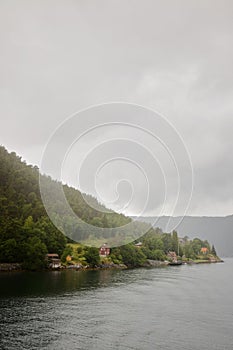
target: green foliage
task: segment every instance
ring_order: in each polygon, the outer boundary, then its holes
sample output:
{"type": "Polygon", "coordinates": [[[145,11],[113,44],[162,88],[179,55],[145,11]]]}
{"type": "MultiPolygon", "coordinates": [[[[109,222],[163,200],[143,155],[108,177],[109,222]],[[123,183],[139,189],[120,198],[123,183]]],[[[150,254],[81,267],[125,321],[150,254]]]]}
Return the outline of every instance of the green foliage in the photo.
{"type": "Polygon", "coordinates": [[[214,245],[212,245],[211,252],[212,255],[217,256],[217,253],[215,248],[214,245]]]}
{"type": "Polygon", "coordinates": [[[3,243],[0,246],[0,261],[10,262],[9,263],[15,262],[15,256],[17,256],[17,243],[15,239],[13,238],[1,242],[3,243]]]}
{"type": "Polygon", "coordinates": [[[83,250],[82,247],[83,246],[78,246],[76,249],[77,254],[81,254],[83,250]]]}
{"type": "Polygon", "coordinates": [[[184,254],[186,258],[195,259],[196,257],[195,253],[192,246],[192,242],[186,242],[184,248],[183,247],[184,254]]]}
{"type": "Polygon", "coordinates": [[[161,234],[157,233],[156,230],[152,229],[150,229],[144,236],[142,239],[143,245],[144,247],[148,248],[148,250],[152,251],[157,249],[164,250],[164,244],[162,239],[161,234]]]}
{"type": "MultiPolygon", "coordinates": [[[[40,268],[44,263],[44,256],[38,251],[44,251],[44,246],[49,253],[56,253],[61,256],[66,246],[67,240],[63,233],[55,227],[49,218],[45,210],[41,199],[39,185],[39,171],[37,167],[28,165],[24,162],[14,152],[9,154],[4,147],[0,146],[0,262],[16,262],[23,263],[25,268],[37,267],[40,268]],[[39,254],[30,254],[31,248],[31,238],[38,238],[36,246],[39,254]],[[41,264],[37,261],[41,258],[41,264]]],[[[101,227],[118,227],[130,222],[132,220],[123,215],[112,212],[106,213],[97,209],[105,209],[96,199],[90,196],[82,194],[77,190],[66,185],[63,188],[67,199],[73,210],[80,218],[88,223],[101,227]],[[87,204],[84,197],[93,204],[92,207],[87,204]]],[[[69,214],[64,211],[64,223],[63,232],[67,232],[72,238],[72,233],[82,239],[91,236],[92,232],[87,231],[85,226],[75,226],[73,221],[69,214]]],[[[48,194],[52,199],[53,210],[56,214],[56,209],[60,209],[60,202],[53,196],[59,183],[46,176],[42,176],[42,180],[48,190],[48,194]]],[[[73,242],[70,238],[68,242],[73,242]]],[[[56,221],[59,222],[59,216],[56,221]]]]}
{"type": "Polygon", "coordinates": [[[164,252],[160,249],[157,249],[153,251],[152,254],[152,259],[155,260],[164,261],[166,258],[166,256],[164,252]]]}
{"type": "Polygon", "coordinates": [[[86,247],[85,251],[84,256],[87,262],[90,267],[94,267],[98,265],[100,262],[99,250],[97,248],[93,247],[86,247]]]}
{"type": "Polygon", "coordinates": [[[195,239],[188,241],[188,239],[182,247],[181,245],[181,247],[186,258],[195,259],[199,258],[201,255],[201,259],[204,260],[209,260],[208,255],[205,256],[201,254],[201,248],[207,248],[209,253],[210,251],[210,246],[208,242],[208,241],[205,240],[203,241],[198,238],[193,238],[195,239]]]}
{"type": "Polygon", "coordinates": [[[145,255],[140,248],[135,247],[134,244],[129,244],[116,248],[112,249],[111,258],[113,255],[113,259],[114,259],[123,263],[127,265],[128,266],[135,267],[143,265],[143,264],[146,260],[146,256],[145,255]]]}
{"type": "Polygon", "coordinates": [[[45,254],[46,256],[47,251],[46,244],[42,243],[40,239],[36,237],[32,237],[30,238],[29,238],[28,242],[23,244],[22,249],[24,254],[23,255],[23,266],[25,269],[34,270],[41,269],[46,267],[45,254]]]}
{"type": "Polygon", "coordinates": [[[179,244],[178,235],[176,231],[173,231],[172,234],[172,251],[176,252],[177,255],[179,255],[179,244]]]}
{"type": "Polygon", "coordinates": [[[170,233],[163,233],[161,238],[163,242],[164,246],[164,251],[166,255],[168,252],[173,250],[173,242],[172,237],[170,233]]]}
{"type": "Polygon", "coordinates": [[[68,255],[72,256],[72,252],[73,252],[72,248],[68,245],[67,245],[64,250],[61,257],[61,261],[64,263],[66,262],[66,258],[68,255]]]}

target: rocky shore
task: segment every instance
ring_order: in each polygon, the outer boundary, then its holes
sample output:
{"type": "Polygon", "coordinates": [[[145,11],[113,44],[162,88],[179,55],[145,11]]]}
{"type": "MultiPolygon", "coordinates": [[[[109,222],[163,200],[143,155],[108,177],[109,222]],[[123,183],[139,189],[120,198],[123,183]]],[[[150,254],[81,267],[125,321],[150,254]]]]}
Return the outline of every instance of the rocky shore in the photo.
{"type": "MultiPolygon", "coordinates": [[[[110,263],[108,264],[101,264],[97,266],[93,267],[88,266],[76,265],[61,266],[60,268],[55,269],[51,268],[47,270],[51,270],[49,271],[57,270],[69,270],[86,271],[91,270],[112,269],[126,269],[131,268],[131,267],[124,264],[118,264],[110,263]]],[[[17,263],[0,263],[0,272],[4,272],[23,271],[21,264],[17,263]]],[[[137,266],[140,267],[152,267],[156,268],[169,266],[169,262],[167,261],[162,261],[147,259],[147,261],[141,266],[137,266]]],[[[185,264],[201,264],[220,263],[225,262],[221,259],[215,259],[210,260],[190,260],[182,263],[185,264]]]]}
{"type": "Polygon", "coordinates": [[[21,264],[17,263],[0,263],[0,272],[5,272],[18,271],[22,270],[21,264]]]}

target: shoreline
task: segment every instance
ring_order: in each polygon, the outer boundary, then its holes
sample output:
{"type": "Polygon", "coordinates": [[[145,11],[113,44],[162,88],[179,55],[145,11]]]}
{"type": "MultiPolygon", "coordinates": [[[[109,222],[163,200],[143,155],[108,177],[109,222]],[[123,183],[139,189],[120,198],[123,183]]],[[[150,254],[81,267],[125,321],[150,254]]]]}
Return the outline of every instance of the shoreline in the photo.
{"type": "MultiPolygon", "coordinates": [[[[140,268],[153,268],[172,267],[168,261],[162,261],[146,259],[148,260],[141,266],[129,266],[122,264],[116,265],[118,264],[112,264],[93,267],[88,267],[86,266],[80,267],[69,265],[71,266],[63,266],[59,268],[50,268],[38,270],[27,270],[23,269],[19,263],[0,263],[0,273],[19,272],[27,272],[50,271],[67,271],[71,270],[80,271],[84,271],[107,270],[112,270],[110,269],[118,270],[122,270],[140,268]]],[[[194,260],[182,262],[179,266],[186,265],[192,265],[209,264],[224,263],[224,260],[221,259],[217,260],[217,259],[212,261],[208,260],[194,260]]]]}

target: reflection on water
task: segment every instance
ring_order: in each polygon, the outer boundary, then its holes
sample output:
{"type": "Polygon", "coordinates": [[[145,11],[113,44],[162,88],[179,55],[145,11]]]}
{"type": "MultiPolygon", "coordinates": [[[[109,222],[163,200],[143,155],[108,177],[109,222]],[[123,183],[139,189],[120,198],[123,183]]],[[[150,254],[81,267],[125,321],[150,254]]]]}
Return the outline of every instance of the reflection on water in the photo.
{"type": "Polygon", "coordinates": [[[125,271],[119,270],[99,270],[79,271],[71,270],[35,272],[26,272],[4,273],[0,274],[0,283],[1,287],[0,292],[0,297],[17,297],[30,296],[34,297],[39,296],[53,296],[69,293],[73,293],[86,290],[90,291],[95,288],[115,286],[130,283],[134,281],[138,281],[143,278],[142,269],[130,270],[125,271]]]}
{"type": "Polygon", "coordinates": [[[218,349],[233,350],[233,337],[231,329],[233,322],[233,308],[232,304],[233,286],[231,277],[233,265],[233,260],[227,260],[225,264],[172,267],[157,269],[114,270],[49,272],[0,274],[0,328],[1,332],[0,345],[0,350],[27,349],[64,349],[68,348],[77,349],[149,349],[186,349],[198,349],[209,350],[218,349]]]}
{"type": "Polygon", "coordinates": [[[91,289],[106,285],[113,282],[113,281],[116,276],[110,270],[96,271],[85,271],[85,272],[70,270],[65,271],[35,272],[23,272],[4,274],[6,273],[0,275],[1,289],[1,295],[6,296],[40,296],[57,295],[65,293],[71,293],[80,290],[91,289]]]}

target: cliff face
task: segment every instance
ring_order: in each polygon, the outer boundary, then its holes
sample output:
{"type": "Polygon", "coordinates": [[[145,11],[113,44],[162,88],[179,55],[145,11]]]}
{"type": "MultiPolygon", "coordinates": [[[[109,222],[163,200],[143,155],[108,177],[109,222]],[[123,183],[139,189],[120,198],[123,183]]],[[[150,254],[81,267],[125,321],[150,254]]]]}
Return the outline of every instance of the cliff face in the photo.
{"type": "Polygon", "coordinates": [[[169,231],[169,227],[173,227],[177,225],[176,229],[180,237],[187,236],[191,239],[197,237],[208,240],[210,243],[215,245],[218,255],[224,257],[233,257],[233,215],[223,217],[203,217],[185,216],[180,223],[181,217],[173,217],[163,216],[159,218],[155,217],[144,217],[140,220],[153,224],[156,220],[155,226],[161,228],[164,232],[169,231]],[[170,219],[170,223],[168,223],[170,219]]]}

